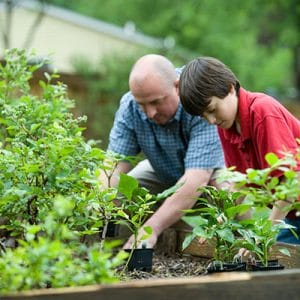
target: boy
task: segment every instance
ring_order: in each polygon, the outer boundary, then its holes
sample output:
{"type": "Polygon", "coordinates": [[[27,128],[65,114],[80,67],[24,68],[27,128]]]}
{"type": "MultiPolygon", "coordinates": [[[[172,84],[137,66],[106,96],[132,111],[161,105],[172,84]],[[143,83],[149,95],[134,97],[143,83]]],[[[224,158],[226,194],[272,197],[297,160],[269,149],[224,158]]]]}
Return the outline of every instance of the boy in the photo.
{"type": "MultiPolygon", "coordinates": [[[[280,157],[287,151],[296,152],[298,145],[296,139],[300,137],[300,122],[278,102],[270,96],[260,93],[253,93],[243,89],[233,72],[225,65],[217,59],[209,57],[200,57],[187,64],[180,77],[179,92],[181,102],[186,111],[193,115],[200,115],[210,123],[218,126],[218,132],[223,148],[226,166],[235,166],[237,171],[244,172],[249,168],[262,169],[269,167],[264,156],[270,152],[276,153],[280,157]]],[[[300,237],[300,218],[296,217],[294,212],[286,213],[282,209],[287,203],[279,200],[276,206],[273,206],[270,218],[274,222],[285,218],[286,223],[294,225],[296,233],[300,237]]],[[[294,237],[290,230],[282,230],[276,240],[283,242],[300,244],[300,240],[294,237]]]]}

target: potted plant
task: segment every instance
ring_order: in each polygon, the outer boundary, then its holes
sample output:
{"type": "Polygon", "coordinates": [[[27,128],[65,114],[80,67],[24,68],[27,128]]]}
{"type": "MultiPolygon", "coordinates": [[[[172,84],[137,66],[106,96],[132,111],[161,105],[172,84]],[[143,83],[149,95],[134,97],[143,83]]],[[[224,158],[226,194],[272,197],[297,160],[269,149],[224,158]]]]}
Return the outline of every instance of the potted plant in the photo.
{"type": "Polygon", "coordinates": [[[239,242],[236,236],[243,226],[237,219],[236,217],[247,212],[251,206],[248,204],[236,204],[236,200],[240,197],[240,193],[233,193],[227,190],[219,190],[213,186],[209,186],[201,189],[205,196],[198,199],[198,207],[185,211],[185,216],[181,218],[193,228],[191,234],[187,235],[183,243],[183,249],[187,247],[196,237],[207,240],[215,249],[213,259],[215,260],[209,264],[207,268],[207,272],[239,271],[246,270],[246,265],[244,262],[233,260],[239,245],[239,242]]]}
{"type": "MultiPolygon", "coordinates": [[[[270,209],[265,208],[263,209],[258,209],[253,211],[252,218],[248,220],[242,221],[244,228],[240,231],[239,231],[243,238],[240,241],[240,246],[250,251],[252,258],[248,260],[247,268],[252,271],[263,270],[279,270],[284,268],[284,266],[279,264],[278,260],[269,260],[270,252],[272,247],[276,242],[276,238],[281,228],[282,229],[291,229],[292,231],[293,226],[286,224],[282,221],[277,223],[278,224],[273,224],[271,220],[268,219],[268,213],[264,213],[270,209]]],[[[282,247],[278,250],[283,254],[289,256],[290,254],[287,248],[282,247]]]]}
{"type": "Polygon", "coordinates": [[[103,240],[108,237],[116,237],[119,232],[119,226],[118,221],[117,212],[120,208],[118,197],[118,189],[111,186],[111,179],[117,166],[119,162],[125,160],[133,164],[137,163],[137,158],[135,157],[122,155],[109,150],[106,151],[105,160],[104,159],[99,167],[103,172],[106,177],[107,184],[103,185],[101,181],[100,184],[99,199],[102,199],[93,207],[99,211],[99,218],[102,222],[99,231],[100,239],[103,240]]]}
{"type": "MultiPolygon", "coordinates": [[[[261,170],[251,169],[247,169],[246,173],[240,173],[231,168],[221,172],[219,181],[230,181],[234,183],[240,194],[244,199],[243,203],[248,204],[252,207],[252,214],[251,219],[241,221],[240,224],[244,226],[237,232],[241,235],[240,246],[249,250],[253,254],[254,258],[248,265],[248,270],[258,270],[280,269],[284,268],[276,261],[269,261],[269,255],[271,248],[276,242],[276,237],[281,229],[290,229],[293,233],[293,227],[279,220],[274,225],[268,218],[270,212],[269,205],[276,205],[277,200],[284,201],[288,203],[284,210],[288,211],[300,206],[291,199],[298,199],[300,192],[300,187],[296,172],[294,168],[297,164],[297,154],[286,153],[286,155],[280,159],[273,153],[268,153],[265,158],[270,167],[261,170]],[[282,176],[281,181],[276,175],[279,171],[282,176]]],[[[286,255],[290,255],[286,248],[283,248],[279,251],[286,255]]]]}
{"type": "Polygon", "coordinates": [[[121,206],[117,213],[118,217],[121,219],[117,223],[124,223],[129,229],[133,235],[134,240],[132,249],[126,249],[129,253],[129,257],[126,267],[129,271],[135,270],[152,271],[152,266],[153,248],[148,248],[146,241],[152,234],[152,228],[148,226],[143,225],[148,217],[153,212],[152,208],[155,203],[166,198],[176,191],[180,185],[180,184],[174,186],[157,195],[151,194],[146,188],[140,187],[136,179],[126,174],[120,174],[120,177],[118,187],[118,200],[121,206]],[[144,234],[140,235],[143,229],[144,234]]]}

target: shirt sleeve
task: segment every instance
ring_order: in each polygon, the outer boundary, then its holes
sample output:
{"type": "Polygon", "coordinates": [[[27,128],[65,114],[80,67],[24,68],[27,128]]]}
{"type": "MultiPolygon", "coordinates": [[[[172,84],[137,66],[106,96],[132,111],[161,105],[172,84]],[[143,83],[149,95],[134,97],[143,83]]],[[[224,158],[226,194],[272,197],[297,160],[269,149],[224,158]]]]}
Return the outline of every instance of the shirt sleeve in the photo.
{"type": "Polygon", "coordinates": [[[134,128],[135,123],[134,118],[135,113],[133,109],[133,98],[130,92],[122,97],[119,108],[116,113],[114,122],[110,133],[109,140],[108,150],[114,151],[114,152],[128,156],[135,156],[140,152],[140,148],[137,142],[136,134],[134,128]]]}
{"type": "Polygon", "coordinates": [[[211,169],[222,168],[225,166],[223,153],[216,126],[210,124],[203,119],[199,117],[195,117],[192,125],[190,131],[190,137],[185,158],[185,168],[188,169],[194,168],[211,169]]]}

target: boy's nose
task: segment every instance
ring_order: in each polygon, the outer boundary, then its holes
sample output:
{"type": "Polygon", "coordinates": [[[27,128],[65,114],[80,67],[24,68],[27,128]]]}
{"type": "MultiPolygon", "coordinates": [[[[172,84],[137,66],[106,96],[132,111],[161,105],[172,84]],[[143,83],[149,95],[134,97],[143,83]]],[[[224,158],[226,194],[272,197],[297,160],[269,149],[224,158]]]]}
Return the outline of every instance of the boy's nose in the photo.
{"type": "Polygon", "coordinates": [[[211,124],[216,124],[216,120],[215,116],[211,115],[207,115],[206,118],[207,121],[211,124]]]}

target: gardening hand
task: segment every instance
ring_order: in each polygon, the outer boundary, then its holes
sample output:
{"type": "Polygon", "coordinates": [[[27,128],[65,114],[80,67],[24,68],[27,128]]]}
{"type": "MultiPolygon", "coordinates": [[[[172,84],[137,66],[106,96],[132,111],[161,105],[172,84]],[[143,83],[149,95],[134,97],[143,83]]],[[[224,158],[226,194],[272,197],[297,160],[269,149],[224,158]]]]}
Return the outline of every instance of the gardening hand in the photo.
{"type": "Polygon", "coordinates": [[[239,249],[239,250],[238,254],[234,256],[234,259],[239,260],[243,260],[243,258],[247,260],[252,262],[254,260],[255,262],[255,259],[251,252],[248,250],[244,248],[243,248],[239,249]]]}
{"type": "MultiPolygon", "coordinates": [[[[146,244],[146,248],[152,248],[156,245],[157,239],[158,238],[155,232],[153,231],[151,235],[146,239],[141,239],[141,237],[145,235],[145,232],[142,227],[139,233],[137,243],[137,248],[142,248],[142,246],[146,244]]],[[[124,243],[123,249],[132,249],[134,246],[134,237],[132,234],[130,237],[125,244],[124,243]]]]}
{"type": "Polygon", "coordinates": [[[198,242],[199,246],[204,244],[206,242],[206,238],[202,237],[200,237],[199,239],[198,237],[198,242]]]}

